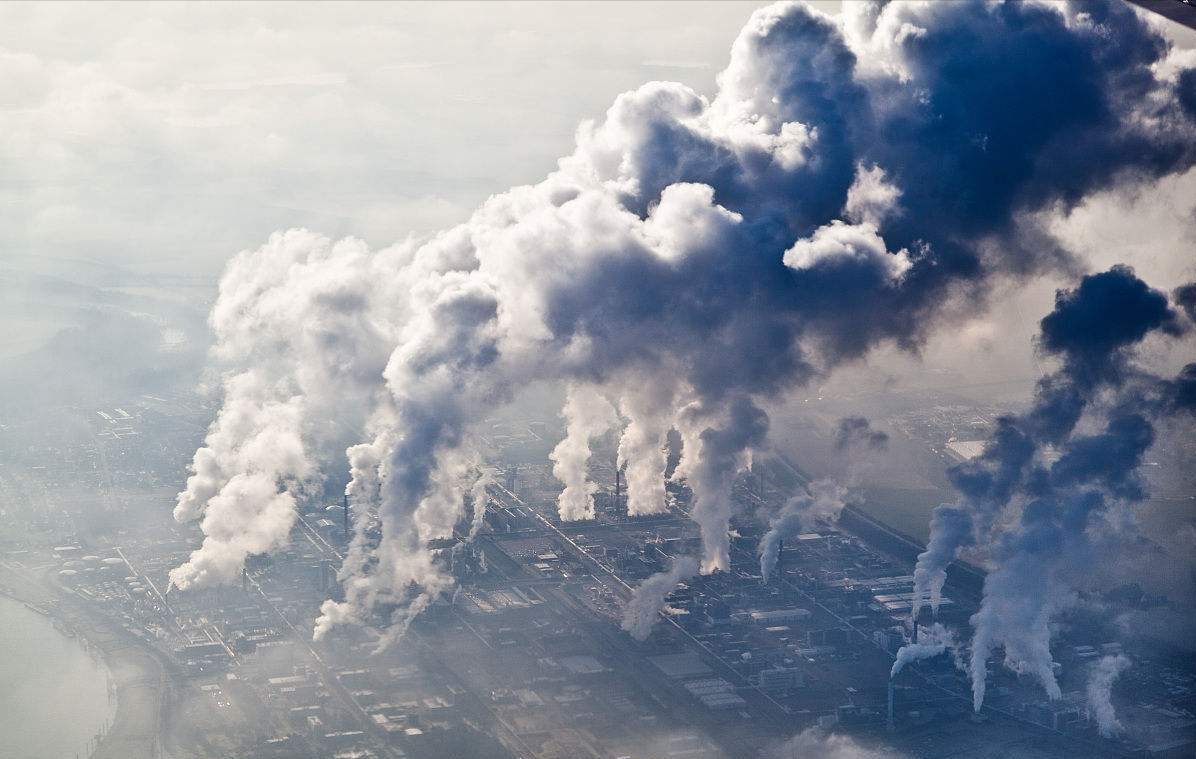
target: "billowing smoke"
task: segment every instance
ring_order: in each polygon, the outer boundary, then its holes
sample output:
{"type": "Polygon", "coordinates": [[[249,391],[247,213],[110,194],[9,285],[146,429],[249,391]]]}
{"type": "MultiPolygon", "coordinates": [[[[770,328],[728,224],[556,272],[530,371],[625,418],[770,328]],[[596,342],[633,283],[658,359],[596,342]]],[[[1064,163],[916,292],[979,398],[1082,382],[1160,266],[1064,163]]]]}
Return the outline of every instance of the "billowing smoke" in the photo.
{"type": "MultiPolygon", "coordinates": [[[[630,424],[620,441],[620,458],[628,466],[629,507],[644,514],[663,509],[661,441],[673,426],[685,444],[676,476],[686,481],[703,541],[702,570],[726,569],[731,481],[767,441],[766,401],[886,342],[916,351],[945,311],[981,305],[993,279],[1075,269],[1075,262],[1037,226],[1044,213],[1067,209],[1094,192],[1183,171],[1196,161],[1196,126],[1175,95],[1180,77],[1155,76],[1169,46],[1133,9],[1118,1],[1068,5],[896,3],[849,5],[834,19],[801,4],[780,4],[756,11],[736,40],[711,100],[675,83],[653,82],[618,97],[603,119],[580,126],[576,149],[542,182],[496,194],[457,228],[372,253],[356,240],[331,244],[302,231],[276,235],[264,249],[239,255],[225,276],[213,319],[220,345],[233,345],[225,402],[178,509],[180,518],[202,518],[205,544],[173,578],[181,585],[230,580],[248,553],[270,550],[286,540],[293,499],[319,480],[318,454],[343,436],[359,435],[377,462],[367,481],[382,538],[345,563],[346,602],[328,605],[321,625],[368,619],[379,604],[395,604],[398,627],[453,583],[428,542],[452,537],[466,510],[455,488],[472,488],[473,424],[533,381],[596,387],[618,402],[630,424]],[[237,477],[225,500],[214,500],[237,477]]],[[[572,465],[568,480],[588,510],[587,486],[572,465]]]]}
{"type": "Polygon", "coordinates": [[[651,576],[642,582],[634,591],[625,608],[621,627],[635,639],[641,641],[646,640],[657,621],[668,596],[681,582],[698,574],[699,564],[695,558],[685,556],[675,558],[669,569],[651,576]]]}
{"type": "Polygon", "coordinates": [[[869,420],[863,417],[852,416],[840,419],[836,430],[835,443],[836,450],[842,451],[857,447],[878,451],[887,448],[889,438],[887,433],[872,428],[869,420]]]}
{"type": "Polygon", "coordinates": [[[769,582],[777,564],[782,541],[800,533],[814,529],[818,523],[832,523],[836,522],[845,504],[847,490],[832,480],[823,478],[810,484],[807,491],[790,498],[782,509],[770,522],[770,529],[762,536],[758,548],[760,559],[760,570],[764,583],[769,582]]]}
{"type": "Polygon", "coordinates": [[[962,497],[959,503],[937,507],[932,517],[931,538],[917,562],[914,616],[927,592],[936,611],[948,564],[957,556],[960,550],[978,542],[986,545],[996,520],[1015,497],[1023,493],[1027,477],[1039,473],[1040,455],[1046,446],[1060,446],[1074,430],[1081,417],[1102,392],[1120,390],[1134,372],[1129,364],[1129,350],[1154,330],[1174,335],[1181,331],[1174,312],[1168,307],[1166,297],[1151,290],[1125,267],[1116,267],[1102,274],[1086,277],[1075,291],[1058,293],[1056,309],[1041,322],[1040,346],[1044,353],[1061,358],[1062,368],[1038,381],[1032,409],[1019,417],[1002,417],[979,458],[954,467],[947,473],[962,497]]]}
{"type": "Polygon", "coordinates": [[[1087,684],[1087,695],[1089,712],[1096,722],[1100,734],[1105,737],[1111,737],[1122,731],[1122,726],[1116,715],[1111,699],[1113,683],[1132,664],[1126,656],[1118,654],[1103,657],[1092,666],[1087,684]]]}
{"type": "Polygon", "coordinates": [[[558,499],[559,517],[566,522],[594,518],[594,495],[598,485],[588,481],[587,468],[591,453],[590,448],[591,440],[604,434],[618,423],[617,413],[608,400],[592,387],[573,385],[569,389],[563,412],[567,422],[566,436],[551,453],[550,458],[554,462],[553,473],[565,486],[558,499]]]}
{"type": "Polygon", "coordinates": [[[896,678],[905,666],[916,661],[932,658],[950,652],[956,659],[958,664],[962,664],[959,655],[960,648],[952,631],[938,623],[924,629],[918,642],[905,645],[898,650],[895,661],[891,669],[890,678],[896,678]]]}
{"type": "Polygon", "coordinates": [[[990,563],[980,610],[972,618],[971,670],[974,707],[979,710],[985,695],[988,657],[1002,646],[1005,666],[1038,679],[1051,699],[1061,696],[1050,648],[1052,619],[1074,600],[1079,579],[1068,575],[1127,544],[1125,519],[1108,514],[1114,505],[1138,502],[1147,494],[1137,471],[1154,439],[1153,418],[1174,411],[1182,378],[1170,382],[1152,376],[1133,363],[1133,349],[1150,334],[1179,335],[1183,327],[1165,295],[1148,287],[1129,268],[1118,266],[1105,272],[1084,277],[1075,289],[1057,293],[1055,309],[1041,321],[1040,344],[1044,353],[1061,358],[1061,368],[1039,381],[1032,407],[1022,416],[1003,418],[979,459],[953,468],[950,477],[962,496],[960,503],[936,509],[928,548],[919,558],[915,576],[918,594],[928,590],[936,605],[948,564],[966,546],[984,547],[990,563]]]}
{"type": "Polygon", "coordinates": [[[196,451],[185,490],[179,494],[174,515],[179,522],[200,519],[205,539],[186,564],[171,571],[170,581],[180,589],[236,580],[248,554],[271,552],[287,542],[295,519],[295,497],[318,485],[319,461],[331,455],[336,444],[360,434],[365,414],[381,391],[377,378],[386,361],[390,340],[383,325],[376,275],[388,268],[388,256],[371,254],[358,240],[334,242],[301,229],[273,235],[261,249],[239,253],[229,264],[220,283],[219,296],[210,318],[216,339],[214,355],[225,369],[223,405],[201,448],[196,451]]]}

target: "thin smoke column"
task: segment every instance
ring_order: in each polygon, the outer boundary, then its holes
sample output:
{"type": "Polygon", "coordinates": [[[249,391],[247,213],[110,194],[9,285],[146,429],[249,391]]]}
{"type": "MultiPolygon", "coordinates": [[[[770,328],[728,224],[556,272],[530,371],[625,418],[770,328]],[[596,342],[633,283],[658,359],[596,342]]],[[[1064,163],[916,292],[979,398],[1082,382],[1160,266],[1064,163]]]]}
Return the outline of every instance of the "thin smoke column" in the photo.
{"type": "Polygon", "coordinates": [[[959,646],[952,631],[936,622],[924,631],[919,642],[905,645],[898,650],[895,660],[890,672],[890,679],[895,679],[905,666],[914,662],[935,657],[948,652],[957,655],[959,646]]]}
{"type": "Polygon", "coordinates": [[[1120,1],[1070,4],[849,3],[837,18],[798,3],[758,9],[737,37],[712,98],[675,83],[653,82],[618,97],[603,117],[578,128],[576,146],[542,182],[495,194],[461,225],[373,252],[355,239],[334,243],[300,230],[275,235],[263,249],[240,254],[225,273],[213,317],[219,343],[230,346],[224,403],[176,515],[200,521],[205,543],[172,577],[186,587],[234,581],[247,556],[286,543],[296,506],[322,478],[326,451],[366,445],[375,461],[369,507],[382,535],[345,561],[346,601],[326,604],[321,632],[338,622],[366,623],[388,608],[398,629],[455,583],[431,543],[453,538],[470,488],[477,421],[534,383],[594,386],[627,410],[619,457],[628,464],[628,506],[644,514],[663,509],[661,444],[670,426],[684,439],[678,476],[693,492],[691,515],[701,528],[703,572],[727,569],[732,480],[768,442],[767,402],[887,343],[916,352],[938,326],[945,304],[983,304],[993,283],[1077,269],[1072,255],[1054,244],[1038,220],[1100,191],[1130,187],[1184,171],[1196,162],[1196,124],[1177,96],[1186,69],[1151,25],[1120,1]],[[978,63],[965,69],[942,63],[962,57],[978,63]]]}
{"type": "MultiPolygon", "coordinates": [[[[777,515],[770,519],[770,528],[762,537],[758,547],[762,580],[768,584],[777,564],[782,541],[801,532],[815,529],[819,523],[830,524],[836,523],[846,503],[848,490],[831,479],[821,479],[810,484],[806,490],[789,499],[777,515]]],[[[887,449],[888,433],[872,428],[870,421],[864,417],[854,416],[840,419],[836,429],[835,449],[842,452],[854,452],[860,450],[875,452],[887,449]]]]}
{"type": "Polygon", "coordinates": [[[676,557],[669,569],[651,576],[642,582],[634,591],[625,608],[621,627],[635,639],[641,641],[646,640],[659,618],[668,596],[681,582],[698,574],[699,565],[695,557],[676,557]]]}
{"type": "Polygon", "coordinates": [[[847,490],[832,480],[824,479],[811,483],[808,490],[789,499],[782,509],[770,522],[770,528],[762,537],[758,546],[761,574],[764,582],[768,583],[779,559],[780,546],[782,541],[799,533],[813,529],[818,523],[834,523],[838,518],[845,504],[847,490]]]}
{"type": "Polygon", "coordinates": [[[1122,731],[1122,726],[1116,715],[1111,699],[1112,688],[1115,681],[1131,664],[1130,659],[1119,654],[1103,657],[1092,666],[1086,689],[1090,714],[1096,722],[1100,734],[1105,737],[1111,737],[1122,731]]]}

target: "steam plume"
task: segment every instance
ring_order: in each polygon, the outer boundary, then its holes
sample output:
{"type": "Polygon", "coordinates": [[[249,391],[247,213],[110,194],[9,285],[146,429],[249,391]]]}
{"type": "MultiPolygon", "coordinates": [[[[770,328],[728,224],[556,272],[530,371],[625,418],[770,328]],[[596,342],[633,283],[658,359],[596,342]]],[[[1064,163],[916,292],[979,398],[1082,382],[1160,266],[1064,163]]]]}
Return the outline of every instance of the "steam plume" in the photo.
{"type": "Polygon", "coordinates": [[[761,538],[758,548],[760,556],[760,569],[764,583],[769,582],[778,561],[781,541],[801,532],[812,529],[819,522],[835,523],[844,506],[847,490],[831,480],[823,479],[811,483],[807,491],[792,497],[770,523],[770,528],[761,538]]]}
{"type": "Polygon", "coordinates": [[[1112,687],[1115,681],[1130,665],[1130,660],[1121,654],[1103,657],[1092,666],[1087,685],[1087,695],[1090,713],[1095,721],[1102,736],[1110,737],[1122,731],[1122,726],[1116,715],[1111,699],[1112,687]]]}
{"type": "Polygon", "coordinates": [[[619,467],[625,467],[627,494],[627,512],[631,516],[661,513],[667,510],[665,498],[666,438],[673,422],[676,389],[670,382],[653,382],[638,388],[628,388],[621,400],[620,411],[628,420],[619,443],[617,458],[619,467]]]}
{"type": "Polygon", "coordinates": [[[951,631],[939,623],[935,623],[924,631],[919,642],[905,645],[898,650],[895,661],[890,671],[890,679],[896,678],[905,666],[916,661],[935,657],[947,652],[957,656],[959,648],[954,635],[951,631]]]}
{"type": "Polygon", "coordinates": [[[624,611],[622,628],[638,641],[646,640],[657,621],[668,596],[681,582],[692,577],[698,573],[699,565],[697,560],[691,557],[677,557],[669,569],[651,576],[642,582],[635,590],[624,611]]]}
{"type": "Polygon", "coordinates": [[[375,312],[374,267],[385,267],[386,256],[374,256],[357,240],[335,243],[301,229],[274,235],[260,250],[242,252],[228,264],[210,320],[216,336],[215,357],[230,369],[223,379],[224,403],[191,467],[192,472],[173,512],[177,521],[200,520],[206,538],[187,563],[171,571],[170,582],[180,589],[234,581],[249,554],[270,552],[287,542],[294,520],[294,499],[315,483],[319,458],[331,454],[336,442],[359,433],[364,412],[380,389],[376,379],[385,362],[387,340],[375,312]]]}
{"type": "Polygon", "coordinates": [[[614,407],[599,393],[591,387],[573,385],[569,389],[563,413],[567,421],[566,436],[549,455],[554,463],[553,475],[565,485],[558,501],[559,517],[565,521],[591,519],[595,516],[593,496],[598,486],[587,480],[587,465],[591,455],[590,446],[591,440],[602,435],[617,424],[618,420],[614,407]]]}
{"type": "Polygon", "coordinates": [[[693,493],[691,516],[699,526],[703,545],[702,573],[728,569],[730,561],[729,523],[734,509],[731,494],[735,475],[750,466],[753,447],[764,444],[768,423],[766,415],[748,398],[740,397],[733,402],[721,421],[713,421],[703,414],[704,409],[696,405],[684,410],[679,419],[683,444],[682,457],[674,476],[685,479],[693,493]]]}

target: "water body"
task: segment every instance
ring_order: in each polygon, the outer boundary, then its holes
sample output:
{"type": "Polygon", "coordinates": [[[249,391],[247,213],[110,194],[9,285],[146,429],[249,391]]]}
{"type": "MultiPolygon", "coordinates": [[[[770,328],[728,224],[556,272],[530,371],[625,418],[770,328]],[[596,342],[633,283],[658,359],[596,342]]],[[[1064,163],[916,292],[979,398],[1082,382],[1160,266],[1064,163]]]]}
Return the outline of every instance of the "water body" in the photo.
{"type": "Polygon", "coordinates": [[[108,698],[108,672],[78,641],[55,628],[51,620],[29,609],[19,602],[0,596],[0,756],[33,759],[85,759],[90,740],[113,718],[115,703],[108,698]]]}

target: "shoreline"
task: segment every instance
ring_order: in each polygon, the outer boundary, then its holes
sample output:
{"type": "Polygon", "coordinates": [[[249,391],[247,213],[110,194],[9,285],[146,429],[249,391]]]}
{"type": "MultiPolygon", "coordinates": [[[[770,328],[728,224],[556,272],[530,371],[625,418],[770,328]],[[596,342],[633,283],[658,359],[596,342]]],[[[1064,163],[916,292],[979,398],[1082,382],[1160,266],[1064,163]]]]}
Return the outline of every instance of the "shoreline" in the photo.
{"type": "Polygon", "coordinates": [[[79,639],[80,643],[97,658],[107,672],[109,688],[116,700],[116,707],[106,728],[102,728],[88,759],[158,759],[163,756],[161,737],[165,699],[170,688],[166,668],[147,644],[120,626],[87,608],[85,601],[67,590],[58,588],[26,571],[16,569],[0,561],[0,594],[29,607],[79,639]]]}

